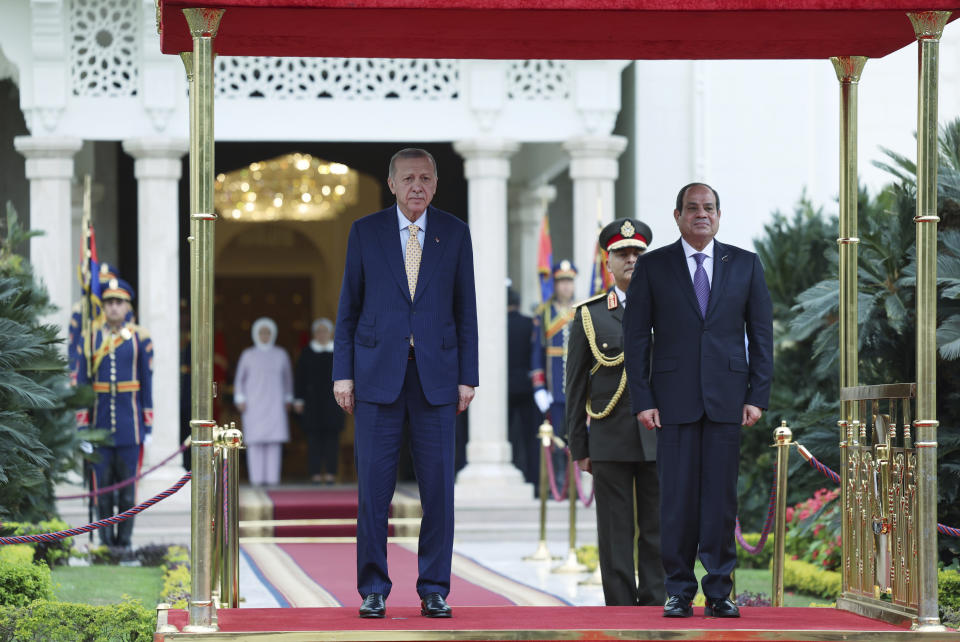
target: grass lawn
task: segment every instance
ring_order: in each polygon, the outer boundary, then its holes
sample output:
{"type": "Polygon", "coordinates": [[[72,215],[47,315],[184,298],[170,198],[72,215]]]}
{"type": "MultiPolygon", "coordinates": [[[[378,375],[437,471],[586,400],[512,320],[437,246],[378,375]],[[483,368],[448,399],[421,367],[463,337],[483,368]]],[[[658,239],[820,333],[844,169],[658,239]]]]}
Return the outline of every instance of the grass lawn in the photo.
{"type": "Polygon", "coordinates": [[[159,567],[98,566],[83,567],[55,567],[52,571],[56,599],[62,601],[100,605],[120,603],[126,597],[138,599],[148,608],[154,608],[159,601],[163,586],[163,569],[159,567]]]}
{"type": "MultiPolygon", "coordinates": [[[[735,575],[735,589],[738,594],[747,591],[754,593],[763,593],[772,599],[772,572],[767,569],[737,569],[735,575]]],[[[791,607],[809,607],[811,603],[824,604],[829,604],[830,600],[814,596],[784,591],[784,606],[791,607]]],[[[701,568],[698,563],[698,569],[701,568]]]]}

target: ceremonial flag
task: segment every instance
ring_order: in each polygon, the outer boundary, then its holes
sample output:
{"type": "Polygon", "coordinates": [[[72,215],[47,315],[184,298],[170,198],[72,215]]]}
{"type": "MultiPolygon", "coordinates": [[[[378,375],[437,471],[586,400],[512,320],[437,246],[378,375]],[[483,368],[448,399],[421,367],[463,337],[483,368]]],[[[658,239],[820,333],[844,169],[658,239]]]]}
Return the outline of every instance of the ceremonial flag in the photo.
{"type": "Polygon", "coordinates": [[[590,284],[590,296],[603,292],[613,285],[613,276],[606,268],[607,253],[597,242],[593,263],[590,284]]]}
{"type": "Polygon", "coordinates": [[[100,266],[96,247],[95,234],[91,218],[91,179],[89,175],[85,178],[84,195],[84,206],[81,225],[82,231],[82,242],[80,264],[78,270],[82,288],[81,311],[81,346],[88,365],[87,372],[92,374],[93,334],[103,321],[102,299],[102,287],[100,281],[100,266]]]}
{"type": "Polygon", "coordinates": [[[544,302],[550,299],[553,293],[552,264],[552,244],[549,231],[549,220],[547,215],[545,214],[541,222],[539,237],[537,266],[541,289],[541,301],[544,302]]]}

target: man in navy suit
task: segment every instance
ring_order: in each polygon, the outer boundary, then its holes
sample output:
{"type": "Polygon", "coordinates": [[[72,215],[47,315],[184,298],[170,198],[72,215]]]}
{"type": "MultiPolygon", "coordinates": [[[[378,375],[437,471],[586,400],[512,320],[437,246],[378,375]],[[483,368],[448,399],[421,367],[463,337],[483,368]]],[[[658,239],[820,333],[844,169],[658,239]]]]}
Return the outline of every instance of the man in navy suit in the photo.
{"type": "Polygon", "coordinates": [[[697,554],[707,572],[701,583],[706,600],[705,616],[740,617],[738,608],[729,598],[736,559],[734,531],[737,508],[737,485],[741,426],[755,425],[768,403],[773,369],[772,306],[758,255],[714,240],[721,215],[718,193],[707,185],[695,182],[679,190],[674,215],[682,238],[670,245],[643,255],[637,262],[627,294],[628,302],[623,321],[627,377],[633,410],[646,430],[658,429],[657,465],[660,482],[661,553],[665,574],[665,617],[689,617],[693,614],[691,603],[698,589],[693,567],[697,554]]]}
{"type": "Polygon", "coordinates": [[[408,423],[411,449],[423,510],[418,551],[419,573],[416,589],[421,598],[421,614],[428,617],[451,617],[451,610],[445,600],[449,594],[454,523],[455,416],[471,403],[478,380],[478,335],[471,236],[467,225],[448,213],[429,206],[438,185],[435,158],[425,150],[408,148],[399,151],[390,160],[387,183],[397,204],[353,222],[350,231],[335,334],[333,376],[336,401],[347,412],[355,414],[355,455],[358,473],[357,576],[358,590],[363,599],[360,617],[382,618],[392,585],[387,570],[388,511],[395,488],[399,453],[404,425],[408,423]]]}

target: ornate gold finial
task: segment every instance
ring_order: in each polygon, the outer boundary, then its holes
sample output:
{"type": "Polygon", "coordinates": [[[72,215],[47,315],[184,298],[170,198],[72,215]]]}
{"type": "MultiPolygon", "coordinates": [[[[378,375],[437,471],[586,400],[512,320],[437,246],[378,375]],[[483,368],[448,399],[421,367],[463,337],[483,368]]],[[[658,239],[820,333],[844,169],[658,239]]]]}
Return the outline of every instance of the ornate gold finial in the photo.
{"type": "Polygon", "coordinates": [[[938,40],[941,36],[946,23],[952,13],[948,11],[927,11],[925,12],[910,12],[907,15],[914,29],[917,40],[938,40]]]}
{"type": "Polygon", "coordinates": [[[863,70],[868,58],[864,56],[843,56],[839,57],[831,57],[830,60],[834,67],[837,78],[841,83],[846,83],[855,84],[859,82],[863,70]]]}
{"type": "Polygon", "coordinates": [[[224,9],[196,8],[184,8],[183,12],[187,21],[190,32],[193,37],[208,37],[212,38],[216,36],[219,27],[220,21],[224,13],[224,9]]]}

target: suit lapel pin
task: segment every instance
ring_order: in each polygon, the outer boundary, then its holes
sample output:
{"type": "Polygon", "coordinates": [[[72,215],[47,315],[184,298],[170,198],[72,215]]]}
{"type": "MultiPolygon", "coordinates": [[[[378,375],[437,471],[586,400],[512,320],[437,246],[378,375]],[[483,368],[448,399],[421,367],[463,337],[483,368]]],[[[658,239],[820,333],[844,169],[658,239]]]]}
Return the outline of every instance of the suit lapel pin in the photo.
{"type": "Polygon", "coordinates": [[[725,255],[721,257],[721,262],[728,262],[729,256],[730,255],[725,255]]]}

